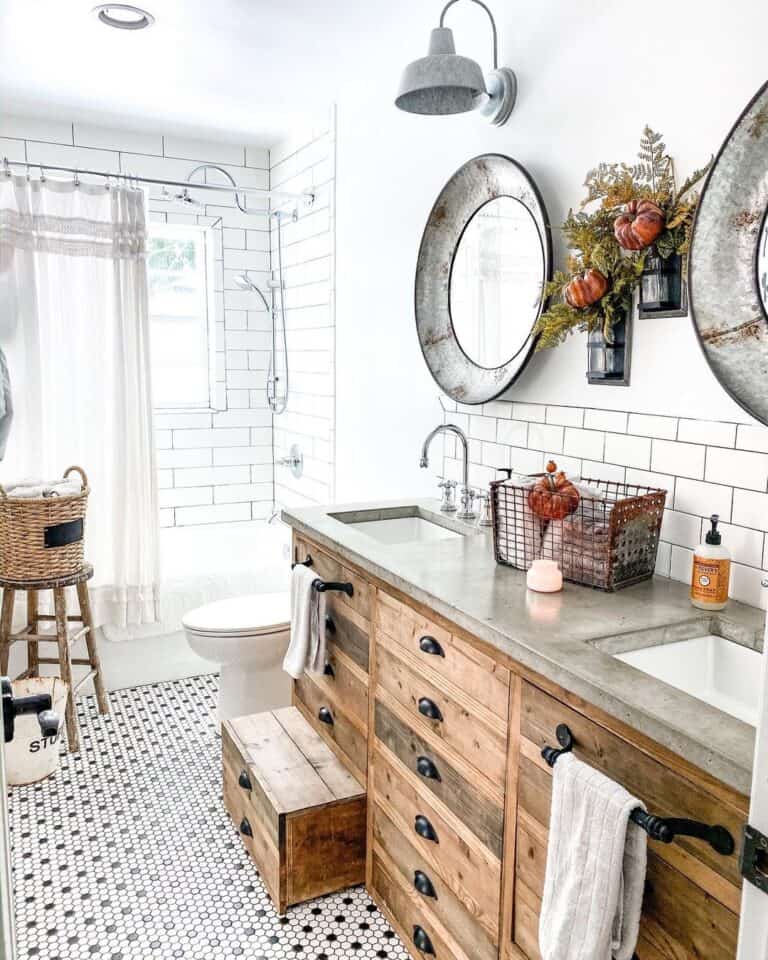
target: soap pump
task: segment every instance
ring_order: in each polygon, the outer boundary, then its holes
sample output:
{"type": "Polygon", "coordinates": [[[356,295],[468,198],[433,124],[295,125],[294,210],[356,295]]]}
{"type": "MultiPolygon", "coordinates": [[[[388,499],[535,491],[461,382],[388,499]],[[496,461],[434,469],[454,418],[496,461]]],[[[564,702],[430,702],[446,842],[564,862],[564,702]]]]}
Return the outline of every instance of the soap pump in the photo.
{"type": "Polygon", "coordinates": [[[718,529],[719,515],[713,514],[710,519],[711,529],[706,533],[705,542],[699,545],[694,552],[691,591],[691,601],[694,606],[705,610],[716,611],[724,609],[728,601],[730,574],[730,553],[722,544],[722,536],[718,529]]]}

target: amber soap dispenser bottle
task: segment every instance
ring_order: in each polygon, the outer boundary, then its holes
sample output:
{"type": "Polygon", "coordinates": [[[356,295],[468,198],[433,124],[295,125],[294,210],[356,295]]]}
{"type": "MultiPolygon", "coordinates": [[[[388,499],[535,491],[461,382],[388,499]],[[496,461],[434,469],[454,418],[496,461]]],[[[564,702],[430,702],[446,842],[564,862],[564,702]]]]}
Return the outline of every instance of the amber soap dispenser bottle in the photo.
{"type": "Polygon", "coordinates": [[[705,541],[696,548],[694,553],[691,592],[691,602],[695,607],[706,610],[715,611],[724,609],[727,604],[729,593],[730,569],[731,561],[729,552],[722,544],[722,537],[718,530],[719,516],[714,514],[710,517],[711,529],[706,533],[705,541]]]}

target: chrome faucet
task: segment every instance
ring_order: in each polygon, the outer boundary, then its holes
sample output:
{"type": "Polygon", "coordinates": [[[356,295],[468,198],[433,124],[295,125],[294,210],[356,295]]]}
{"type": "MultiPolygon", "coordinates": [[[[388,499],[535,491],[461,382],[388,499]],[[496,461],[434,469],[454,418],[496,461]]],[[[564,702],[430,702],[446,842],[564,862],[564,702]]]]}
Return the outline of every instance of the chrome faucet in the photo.
{"type": "Polygon", "coordinates": [[[467,520],[472,520],[476,518],[476,513],[473,509],[474,492],[470,489],[468,480],[469,466],[469,457],[467,437],[459,427],[453,424],[441,424],[430,432],[424,442],[421,453],[420,468],[427,468],[429,464],[428,450],[432,441],[439,433],[449,433],[455,435],[459,440],[462,446],[463,456],[463,467],[461,497],[461,508],[456,515],[458,519],[467,520]]]}

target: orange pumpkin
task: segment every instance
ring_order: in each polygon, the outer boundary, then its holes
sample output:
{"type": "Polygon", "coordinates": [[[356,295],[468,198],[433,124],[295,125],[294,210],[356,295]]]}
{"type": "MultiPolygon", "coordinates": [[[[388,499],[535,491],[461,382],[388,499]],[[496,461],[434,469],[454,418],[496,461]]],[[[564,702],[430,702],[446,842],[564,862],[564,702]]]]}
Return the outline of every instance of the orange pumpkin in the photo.
{"type": "Polygon", "coordinates": [[[614,220],[614,233],[618,242],[623,249],[635,251],[643,249],[651,245],[659,236],[665,227],[666,221],[665,214],[659,205],[649,200],[641,200],[628,203],[624,212],[614,220]]]}
{"type": "Polygon", "coordinates": [[[553,461],[549,461],[546,467],[546,474],[539,478],[528,494],[528,505],[533,513],[540,518],[548,520],[561,520],[575,512],[579,505],[580,497],[577,489],[566,477],[565,473],[557,470],[557,466],[553,461]]]}
{"type": "Polygon", "coordinates": [[[586,308],[601,299],[608,289],[608,280],[602,273],[595,269],[589,269],[569,282],[565,288],[564,295],[567,302],[570,306],[579,309],[586,308]]]}

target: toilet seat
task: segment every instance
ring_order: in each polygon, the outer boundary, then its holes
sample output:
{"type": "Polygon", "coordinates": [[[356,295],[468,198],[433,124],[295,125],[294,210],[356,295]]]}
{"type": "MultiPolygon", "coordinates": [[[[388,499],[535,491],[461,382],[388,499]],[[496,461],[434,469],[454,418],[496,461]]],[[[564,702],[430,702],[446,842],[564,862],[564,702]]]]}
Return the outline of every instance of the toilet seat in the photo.
{"type": "Polygon", "coordinates": [[[283,632],[289,629],[290,611],[290,595],[287,591],[279,593],[257,594],[236,597],[213,602],[192,610],[181,619],[184,629],[199,636],[222,637],[233,637],[264,636],[283,632]]]}

